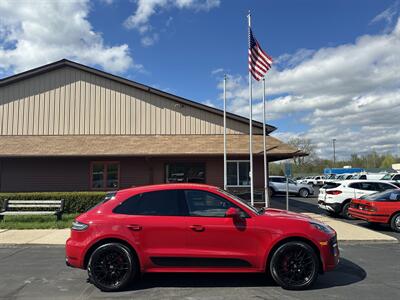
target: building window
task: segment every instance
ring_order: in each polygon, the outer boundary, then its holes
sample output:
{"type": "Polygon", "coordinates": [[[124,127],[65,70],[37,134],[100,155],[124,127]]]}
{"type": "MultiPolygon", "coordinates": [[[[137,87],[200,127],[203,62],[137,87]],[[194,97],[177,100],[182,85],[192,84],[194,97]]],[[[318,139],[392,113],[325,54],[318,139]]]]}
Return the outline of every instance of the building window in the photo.
{"type": "Polygon", "coordinates": [[[238,161],[227,161],[227,185],[230,186],[250,186],[250,179],[249,175],[250,167],[250,162],[246,160],[242,160],[238,161]]]}
{"type": "Polygon", "coordinates": [[[205,183],[205,163],[167,163],[166,166],[166,183],[205,183]]]}
{"type": "Polygon", "coordinates": [[[91,189],[110,190],[114,189],[118,189],[119,185],[119,162],[91,162],[91,170],[90,179],[91,177],[90,185],[91,189]]]}

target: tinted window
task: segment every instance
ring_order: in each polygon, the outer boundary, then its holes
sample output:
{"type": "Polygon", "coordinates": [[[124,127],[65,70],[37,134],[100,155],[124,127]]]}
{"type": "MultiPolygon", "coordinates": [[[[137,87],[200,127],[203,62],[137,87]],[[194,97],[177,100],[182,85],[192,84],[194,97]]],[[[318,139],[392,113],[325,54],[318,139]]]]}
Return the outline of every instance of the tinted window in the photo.
{"type": "Polygon", "coordinates": [[[176,216],[183,215],[183,210],[180,203],[180,194],[179,190],[167,190],[163,191],[158,191],[145,193],[133,196],[125,201],[113,210],[116,213],[122,214],[137,215],[143,215],[166,216],[176,216]]]}
{"type": "Polygon", "coordinates": [[[166,165],[166,183],[179,183],[183,182],[200,183],[205,183],[205,163],[171,163],[166,165]]]}
{"type": "Polygon", "coordinates": [[[384,183],[379,183],[377,184],[378,186],[379,191],[382,191],[394,189],[394,188],[396,188],[391,185],[384,183]]]}
{"type": "Polygon", "coordinates": [[[399,201],[400,199],[400,190],[389,190],[391,191],[386,191],[372,194],[372,195],[365,196],[364,199],[366,199],[376,201],[399,201]]]}
{"type": "Polygon", "coordinates": [[[231,202],[215,194],[204,191],[196,190],[185,190],[185,196],[188,208],[189,214],[191,216],[217,217],[224,217],[227,209],[231,207],[239,208],[231,202]]]}
{"type": "Polygon", "coordinates": [[[272,182],[274,182],[281,183],[286,182],[285,178],[281,177],[277,177],[273,178],[272,182]]]}
{"type": "Polygon", "coordinates": [[[356,189],[360,189],[360,184],[358,183],[353,183],[349,184],[349,187],[352,188],[356,189]]]}
{"type": "Polygon", "coordinates": [[[359,179],[367,179],[367,176],[365,175],[360,175],[359,179]]]}
{"type": "Polygon", "coordinates": [[[330,182],[326,183],[326,184],[322,186],[322,188],[327,189],[335,188],[340,186],[342,184],[338,183],[333,183],[330,182]]]}
{"type": "Polygon", "coordinates": [[[400,180],[400,174],[396,175],[391,179],[396,180],[400,180]]]}
{"type": "Polygon", "coordinates": [[[361,182],[357,184],[359,185],[358,186],[357,189],[364,190],[376,191],[378,190],[378,186],[375,183],[371,182],[361,182]]]}

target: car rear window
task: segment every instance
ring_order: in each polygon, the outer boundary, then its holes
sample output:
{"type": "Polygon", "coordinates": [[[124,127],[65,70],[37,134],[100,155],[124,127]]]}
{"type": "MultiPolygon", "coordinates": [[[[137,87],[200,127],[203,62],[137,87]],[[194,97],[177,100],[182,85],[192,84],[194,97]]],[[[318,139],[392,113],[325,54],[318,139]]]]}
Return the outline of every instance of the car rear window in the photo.
{"type": "Polygon", "coordinates": [[[114,198],[117,193],[117,191],[112,191],[114,192],[108,192],[102,200],[93,206],[87,209],[86,212],[90,211],[104,203],[114,198]]]}
{"type": "Polygon", "coordinates": [[[338,187],[342,184],[338,183],[329,182],[325,184],[321,187],[324,189],[329,189],[338,187]]]}

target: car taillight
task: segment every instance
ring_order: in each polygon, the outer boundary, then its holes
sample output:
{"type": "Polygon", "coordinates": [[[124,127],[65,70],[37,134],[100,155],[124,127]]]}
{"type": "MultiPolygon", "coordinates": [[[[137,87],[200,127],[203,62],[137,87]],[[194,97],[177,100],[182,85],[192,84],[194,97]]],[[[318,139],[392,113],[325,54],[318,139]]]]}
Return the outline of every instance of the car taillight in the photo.
{"type": "Polygon", "coordinates": [[[338,195],[342,193],[342,191],[338,190],[335,190],[331,191],[326,191],[327,194],[334,195],[338,195]]]}
{"type": "Polygon", "coordinates": [[[369,205],[361,205],[360,204],[359,209],[362,210],[370,212],[374,212],[378,210],[374,207],[369,205]]]}

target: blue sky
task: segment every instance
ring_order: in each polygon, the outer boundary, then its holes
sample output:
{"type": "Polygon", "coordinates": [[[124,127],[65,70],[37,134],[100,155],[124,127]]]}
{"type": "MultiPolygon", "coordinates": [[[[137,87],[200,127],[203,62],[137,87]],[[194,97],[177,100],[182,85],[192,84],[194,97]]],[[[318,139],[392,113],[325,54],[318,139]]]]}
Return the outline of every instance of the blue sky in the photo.
{"type": "MultiPolygon", "coordinates": [[[[6,0],[0,4],[0,17],[4,18],[0,26],[0,78],[65,57],[206,104],[221,107],[221,80],[224,73],[229,74],[229,111],[245,115],[249,112],[246,101],[247,51],[247,11],[251,9],[253,30],[262,47],[277,61],[267,76],[269,107],[267,122],[278,127],[277,135],[285,140],[298,135],[313,140],[321,156],[330,156],[330,138],[342,140],[338,148],[339,155],[346,156],[354,152],[366,152],[374,150],[385,152],[397,152],[400,144],[399,127],[383,121],[382,113],[394,114],[393,105],[400,104],[399,82],[394,73],[400,65],[396,60],[400,37],[398,25],[399,2],[386,0],[296,0],[233,1],[223,0],[144,0],[135,1],[103,0],[89,2],[85,0],[59,1],[22,2],[6,0]],[[380,116],[374,116],[370,111],[381,110],[380,116]],[[353,122],[354,116],[359,116],[359,122],[353,122]],[[49,20],[43,20],[45,16],[54,16],[49,20]],[[363,142],[366,132],[369,142],[363,142]]],[[[260,100],[261,94],[260,85],[255,84],[255,118],[261,119],[260,100]]]]}

